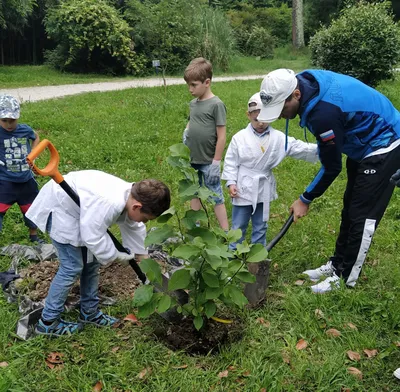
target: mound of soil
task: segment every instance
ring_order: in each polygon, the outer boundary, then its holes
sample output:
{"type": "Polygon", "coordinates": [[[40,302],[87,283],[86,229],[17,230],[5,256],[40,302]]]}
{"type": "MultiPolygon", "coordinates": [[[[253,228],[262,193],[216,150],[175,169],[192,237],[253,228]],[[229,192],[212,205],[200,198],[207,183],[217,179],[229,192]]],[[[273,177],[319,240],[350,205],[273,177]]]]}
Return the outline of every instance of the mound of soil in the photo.
{"type": "Polygon", "coordinates": [[[241,339],[244,329],[243,325],[239,319],[230,319],[234,321],[230,324],[225,324],[209,319],[204,327],[198,332],[193,325],[193,319],[187,318],[176,324],[164,322],[160,324],[159,319],[154,331],[155,336],[168,347],[173,350],[179,351],[183,350],[190,355],[206,355],[210,353],[215,354],[219,352],[222,346],[232,343],[241,339]]]}
{"type": "MultiPolygon", "coordinates": [[[[107,297],[112,297],[119,300],[133,297],[134,291],[141,284],[131,266],[126,267],[114,262],[113,264],[106,268],[100,268],[99,295],[107,297]]],[[[44,299],[47,295],[51,283],[58,269],[59,261],[44,261],[39,263],[30,265],[19,273],[23,281],[18,285],[23,293],[28,296],[32,301],[39,301],[44,299]]],[[[77,281],[71,290],[68,300],[71,304],[79,299],[79,281],[77,281]]]]}

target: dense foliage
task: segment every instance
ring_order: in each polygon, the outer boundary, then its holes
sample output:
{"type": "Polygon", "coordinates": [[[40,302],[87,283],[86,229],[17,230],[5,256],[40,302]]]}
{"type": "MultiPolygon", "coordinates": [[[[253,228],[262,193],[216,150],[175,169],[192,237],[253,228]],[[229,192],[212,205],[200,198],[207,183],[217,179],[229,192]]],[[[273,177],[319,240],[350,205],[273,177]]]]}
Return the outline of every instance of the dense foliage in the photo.
{"type": "Polygon", "coordinates": [[[51,64],[63,70],[88,71],[106,69],[113,71],[125,70],[129,72],[135,72],[140,71],[141,65],[135,61],[133,48],[134,44],[131,38],[128,24],[120,18],[118,12],[105,1],[101,0],[68,0],[49,10],[45,20],[46,30],[49,36],[57,42],[57,47],[48,54],[48,59],[51,64]]]}
{"type": "Polygon", "coordinates": [[[400,36],[398,27],[393,20],[393,16],[389,10],[389,3],[372,4],[368,3],[359,3],[358,5],[343,10],[340,17],[332,22],[329,27],[321,29],[311,40],[310,45],[312,60],[315,66],[354,76],[369,85],[374,86],[380,81],[392,77],[395,66],[400,58],[400,36]]]}

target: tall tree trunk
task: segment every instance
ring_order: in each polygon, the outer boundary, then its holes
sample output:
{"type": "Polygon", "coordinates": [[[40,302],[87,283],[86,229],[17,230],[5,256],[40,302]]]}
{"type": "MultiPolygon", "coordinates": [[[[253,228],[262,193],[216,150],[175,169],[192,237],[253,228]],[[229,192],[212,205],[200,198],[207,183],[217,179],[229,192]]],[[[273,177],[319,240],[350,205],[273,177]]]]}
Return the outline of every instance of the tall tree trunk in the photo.
{"type": "Polygon", "coordinates": [[[292,40],[294,47],[299,48],[304,47],[305,43],[304,42],[304,31],[303,8],[303,0],[293,0],[292,5],[292,40]]]}

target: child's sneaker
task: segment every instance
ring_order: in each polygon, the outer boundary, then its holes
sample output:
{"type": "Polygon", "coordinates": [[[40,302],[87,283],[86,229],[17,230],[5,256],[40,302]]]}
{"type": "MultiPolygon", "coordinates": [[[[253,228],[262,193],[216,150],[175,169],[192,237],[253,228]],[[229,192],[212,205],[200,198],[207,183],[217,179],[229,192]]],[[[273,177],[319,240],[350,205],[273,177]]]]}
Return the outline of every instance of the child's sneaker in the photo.
{"type": "Polygon", "coordinates": [[[112,326],[116,323],[120,321],[120,320],[114,317],[105,314],[101,311],[100,310],[95,312],[89,315],[85,314],[81,309],[80,313],[79,320],[81,323],[88,324],[92,324],[97,326],[98,327],[103,327],[112,326]]]}
{"type": "Polygon", "coordinates": [[[53,337],[68,336],[75,333],[79,332],[83,329],[83,325],[79,323],[69,322],[59,319],[56,320],[49,325],[45,324],[41,318],[35,328],[35,333],[39,335],[44,335],[53,337]]]}
{"type": "Polygon", "coordinates": [[[400,380],[400,368],[399,368],[395,370],[393,374],[394,376],[395,377],[400,380]]]}

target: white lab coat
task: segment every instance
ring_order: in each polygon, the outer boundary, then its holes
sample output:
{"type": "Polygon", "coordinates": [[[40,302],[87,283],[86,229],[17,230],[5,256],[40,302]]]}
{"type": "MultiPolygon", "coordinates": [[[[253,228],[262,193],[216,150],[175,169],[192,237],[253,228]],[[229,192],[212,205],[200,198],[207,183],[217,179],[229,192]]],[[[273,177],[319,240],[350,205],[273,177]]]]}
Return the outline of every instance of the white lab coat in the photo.
{"type": "Polygon", "coordinates": [[[285,151],[285,134],[269,126],[269,133],[261,139],[255,133],[250,123],[246,128],[240,131],[233,136],[228,148],[224,161],[224,167],[222,175],[222,179],[227,181],[227,185],[236,184],[238,191],[238,197],[232,199],[233,204],[239,206],[252,205],[254,214],[258,202],[264,202],[263,215],[264,221],[268,221],[269,217],[269,202],[278,198],[276,190],[276,181],[272,171],[286,156],[290,156],[296,159],[300,159],[314,163],[318,161],[318,156],[317,145],[308,143],[289,137],[287,151],[285,151]],[[260,149],[262,144],[264,152],[260,149]]]}
{"type": "Polygon", "coordinates": [[[80,200],[79,208],[60,186],[52,180],[45,184],[29,209],[26,216],[37,225],[40,230],[45,232],[48,218],[52,212],[52,225],[50,235],[52,239],[63,244],[70,244],[77,247],[86,246],[89,251],[88,262],[93,254],[102,265],[108,264],[117,257],[117,251],[110,237],[105,233],[112,224],[117,223],[121,231],[123,245],[133,253],[140,254],[148,254],[144,244],[146,233],[146,228],[144,224],[130,220],[125,209],[132,184],[112,175],[97,170],[76,171],[65,175],[64,180],[78,193],[80,200]]]}

